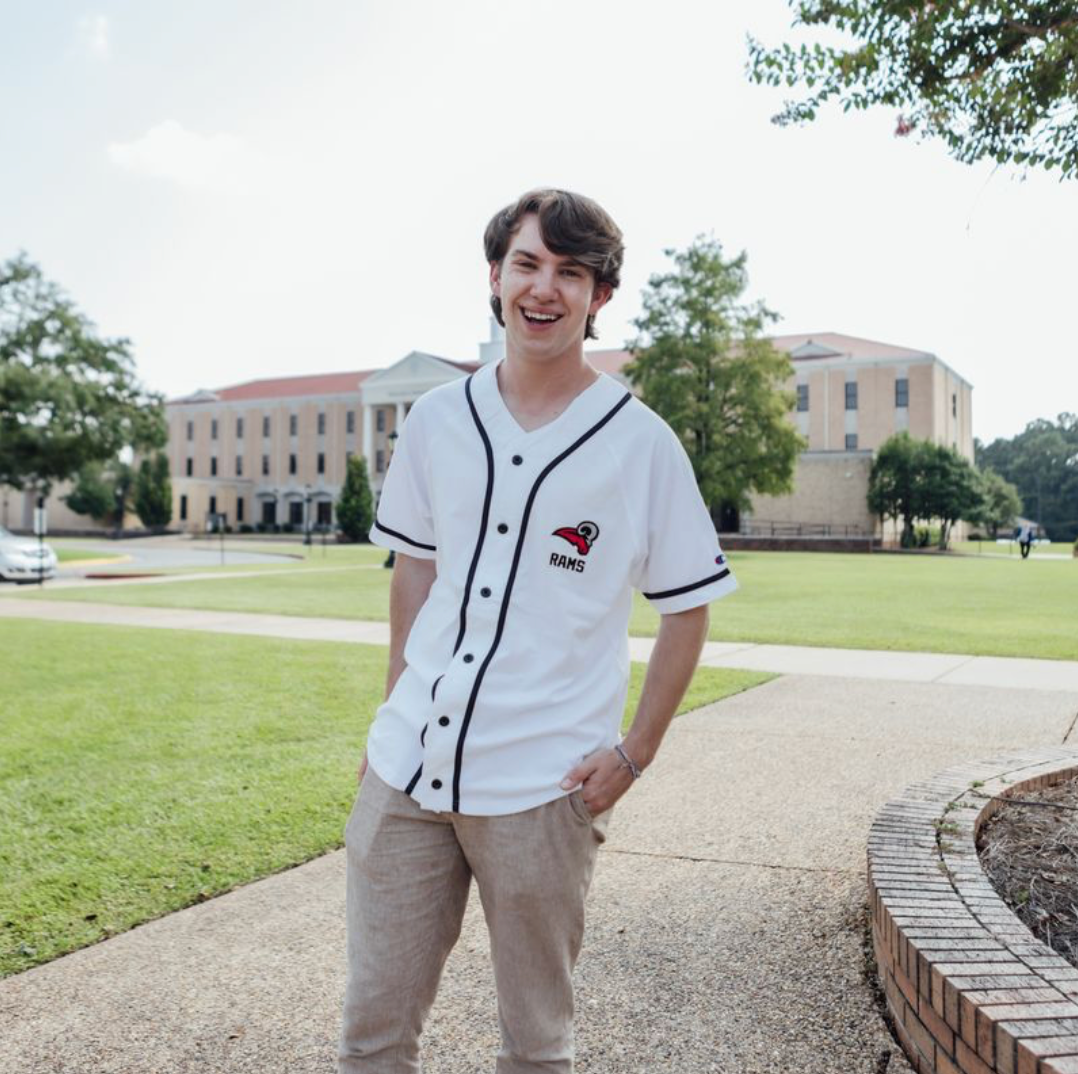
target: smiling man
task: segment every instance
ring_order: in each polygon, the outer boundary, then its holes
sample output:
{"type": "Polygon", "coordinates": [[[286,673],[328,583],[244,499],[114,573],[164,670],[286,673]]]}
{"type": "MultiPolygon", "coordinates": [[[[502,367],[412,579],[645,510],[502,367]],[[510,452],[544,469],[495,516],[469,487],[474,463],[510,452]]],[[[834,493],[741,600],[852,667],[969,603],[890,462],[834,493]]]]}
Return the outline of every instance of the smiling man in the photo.
{"type": "Polygon", "coordinates": [[[502,1039],[497,1074],[569,1074],[573,1069],[573,971],[584,930],[584,901],[613,806],[652,761],[696,666],[708,627],[708,603],[736,588],[684,450],[668,426],[618,382],[589,366],[582,347],[618,284],[623,253],[622,234],[606,212],[589,198],[558,190],[537,190],[495,215],[485,233],[492,309],[506,330],[506,358],[419,398],[407,418],[385,481],[371,540],[398,553],[391,589],[391,638],[386,700],[377,713],[360,770],[361,788],[347,826],[349,971],[340,1054],[341,1074],[402,1074],[419,1070],[419,1037],[447,956],[458,938],[471,880],[475,878],[490,934],[502,1039]],[[628,624],[634,588],[662,615],[639,706],[624,740],[619,736],[629,678],[628,624]]]}

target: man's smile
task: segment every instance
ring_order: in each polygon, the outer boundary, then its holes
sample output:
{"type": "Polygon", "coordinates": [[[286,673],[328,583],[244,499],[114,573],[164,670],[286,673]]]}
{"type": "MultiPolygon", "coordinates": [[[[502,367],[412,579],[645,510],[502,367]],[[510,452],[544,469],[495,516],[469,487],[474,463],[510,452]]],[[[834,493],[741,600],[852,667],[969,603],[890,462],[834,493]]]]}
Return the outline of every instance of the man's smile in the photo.
{"type": "Polygon", "coordinates": [[[538,325],[552,323],[561,319],[562,315],[550,312],[530,310],[521,306],[521,311],[524,319],[531,323],[538,325]]]}

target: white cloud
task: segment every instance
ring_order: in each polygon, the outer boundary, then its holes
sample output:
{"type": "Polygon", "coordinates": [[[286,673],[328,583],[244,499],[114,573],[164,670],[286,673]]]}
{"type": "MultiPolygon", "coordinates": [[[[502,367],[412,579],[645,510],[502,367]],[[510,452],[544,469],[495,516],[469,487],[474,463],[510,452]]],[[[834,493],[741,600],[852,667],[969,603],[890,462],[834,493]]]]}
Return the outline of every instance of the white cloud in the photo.
{"type": "Polygon", "coordinates": [[[176,120],[167,120],[152,127],[142,137],[130,142],[117,142],[109,144],[107,152],[110,160],[116,165],[129,171],[174,182],[185,187],[229,193],[244,193],[251,187],[258,169],[257,155],[239,138],[226,134],[204,135],[188,131],[176,120]]]}
{"type": "Polygon", "coordinates": [[[101,59],[106,59],[110,56],[109,24],[107,16],[99,14],[82,17],[79,22],[79,28],[83,43],[89,52],[94,56],[101,59]]]}

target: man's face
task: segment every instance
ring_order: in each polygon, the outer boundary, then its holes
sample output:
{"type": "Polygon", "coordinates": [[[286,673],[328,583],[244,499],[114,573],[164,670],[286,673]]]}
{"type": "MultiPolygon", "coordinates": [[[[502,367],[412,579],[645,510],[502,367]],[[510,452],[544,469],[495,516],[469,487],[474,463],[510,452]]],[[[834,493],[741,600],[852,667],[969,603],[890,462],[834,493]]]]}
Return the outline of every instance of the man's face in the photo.
{"type": "Polygon", "coordinates": [[[501,264],[491,264],[491,292],[501,299],[507,337],[512,345],[536,357],[554,358],[583,343],[587,315],[596,313],[610,297],[611,289],[607,284],[596,287],[592,271],[568,257],[552,253],[543,242],[537,215],[526,214],[501,264]]]}

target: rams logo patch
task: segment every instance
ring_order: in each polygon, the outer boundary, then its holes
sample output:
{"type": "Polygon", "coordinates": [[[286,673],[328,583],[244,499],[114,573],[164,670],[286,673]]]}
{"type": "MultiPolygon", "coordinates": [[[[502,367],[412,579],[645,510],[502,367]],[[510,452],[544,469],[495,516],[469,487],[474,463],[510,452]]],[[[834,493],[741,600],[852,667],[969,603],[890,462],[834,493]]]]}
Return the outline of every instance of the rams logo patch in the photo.
{"type": "MultiPolygon", "coordinates": [[[[573,527],[561,527],[551,534],[561,538],[573,546],[579,557],[587,556],[599,535],[599,527],[594,521],[584,521],[573,527]]],[[[555,552],[550,555],[550,565],[580,573],[585,569],[586,561],[572,556],[555,552]]]]}
{"type": "Polygon", "coordinates": [[[587,555],[599,534],[599,528],[596,523],[589,521],[582,521],[575,527],[563,527],[553,531],[553,535],[561,537],[573,546],[580,555],[587,555]]]}

